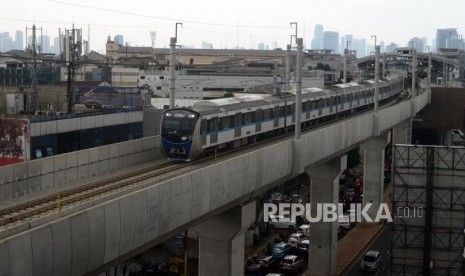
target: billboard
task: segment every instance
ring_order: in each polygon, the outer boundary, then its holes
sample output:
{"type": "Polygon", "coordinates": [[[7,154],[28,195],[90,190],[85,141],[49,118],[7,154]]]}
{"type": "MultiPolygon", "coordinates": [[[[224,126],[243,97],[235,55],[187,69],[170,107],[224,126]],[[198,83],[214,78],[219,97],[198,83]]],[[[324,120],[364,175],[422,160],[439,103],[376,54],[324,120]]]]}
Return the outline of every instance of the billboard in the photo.
{"type": "Polygon", "coordinates": [[[21,162],[23,162],[30,159],[29,158],[30,127],[29,120],[25,119],[10,119],[0,119],[0,166],[4,166],[21,162]]]}

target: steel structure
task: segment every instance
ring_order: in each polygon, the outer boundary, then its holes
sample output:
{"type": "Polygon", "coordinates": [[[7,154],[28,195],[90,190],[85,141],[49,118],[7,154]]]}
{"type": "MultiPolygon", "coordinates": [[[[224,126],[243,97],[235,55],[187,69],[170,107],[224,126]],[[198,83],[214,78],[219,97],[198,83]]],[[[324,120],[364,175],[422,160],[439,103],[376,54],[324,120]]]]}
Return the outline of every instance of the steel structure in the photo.
{"type": "Polygon", "coordinates": [[[391,247],[391,275],[465,275],[465,257],[464,253],[465,235],[465,148],[459,147],[419,146],[413,145],[395,145],[394,150],[394,187],[392,197],[393,222],[392,226],[393,236],[391,247]]]}

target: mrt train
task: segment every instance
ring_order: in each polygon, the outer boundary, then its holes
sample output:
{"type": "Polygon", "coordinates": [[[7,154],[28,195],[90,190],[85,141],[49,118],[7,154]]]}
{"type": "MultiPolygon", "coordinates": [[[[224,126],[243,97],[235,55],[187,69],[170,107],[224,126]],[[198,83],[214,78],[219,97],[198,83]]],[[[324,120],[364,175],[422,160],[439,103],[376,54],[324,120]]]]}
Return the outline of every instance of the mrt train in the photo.
{"type": "MultiPolygon", "coordinates": [[[[164,153],[169,160],[184,161],[191,161],[210,151],[225,147],[237,147],[293,130],[295,123],[295,92],[288,92],[277,95],[249,94],[236,94],[235,97],[199,101],[190,108],[176,108],[167,110],[162,113],[161,132],[161,142],[164,153]]],[[[310,88],[302,89],[302,104],[301,115],[302,129],[329,120],[349,115],[373,107],[374,90],[374,80],[368,80],[361,83],[338,84],[325,88],[310,88]]],[[[381,105],[393,99],[397,99],[404,89],[404,75],[394,75],[379,80],[379,104],[381,105]]]]}

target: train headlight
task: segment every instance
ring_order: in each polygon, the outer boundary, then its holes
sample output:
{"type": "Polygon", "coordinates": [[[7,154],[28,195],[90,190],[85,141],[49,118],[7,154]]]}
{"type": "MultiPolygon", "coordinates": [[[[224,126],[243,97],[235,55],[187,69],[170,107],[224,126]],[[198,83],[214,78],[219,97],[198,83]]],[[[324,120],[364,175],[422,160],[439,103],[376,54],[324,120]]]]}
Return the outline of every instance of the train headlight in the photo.
{"type": "Polygon", "coordinates": [[[193,114],[191,114],[187,117],[191,118],[195,118],[195,115],[193,114]]]}
{"type": "Polygon", "coordinates": [[[170,113],[166,113],[166,117],[171,117],[173,115],[170,113]]]}

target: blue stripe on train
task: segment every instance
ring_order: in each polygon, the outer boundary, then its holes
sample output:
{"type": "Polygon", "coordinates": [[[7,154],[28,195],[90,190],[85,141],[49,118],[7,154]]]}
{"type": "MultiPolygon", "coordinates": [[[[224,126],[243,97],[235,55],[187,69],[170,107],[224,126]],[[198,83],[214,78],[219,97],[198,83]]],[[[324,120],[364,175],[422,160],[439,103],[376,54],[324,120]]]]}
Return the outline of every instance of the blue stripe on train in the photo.
{"type": "Polygon", "coordinates": [[[163,148],[169,159],[182,160],[187,160],[189,159],[189,155],[192,144],[192,140],[189,140],[185,142],[181,143],[175,143],[170,141],[163,138],[162,139],[162,144],[163,148]]]}

